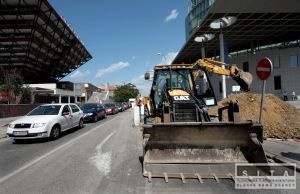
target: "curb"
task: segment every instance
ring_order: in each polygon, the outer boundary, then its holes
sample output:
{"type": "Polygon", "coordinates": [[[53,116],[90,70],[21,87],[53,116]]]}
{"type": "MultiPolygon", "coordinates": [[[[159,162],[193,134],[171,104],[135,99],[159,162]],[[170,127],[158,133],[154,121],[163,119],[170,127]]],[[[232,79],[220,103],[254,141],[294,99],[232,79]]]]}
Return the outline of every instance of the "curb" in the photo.
{"type": "Polygon", "coordinates": [[[275,162],[282,163],[295,163],[296,165],[296,172],[300,173],[300,167],[298,164],[293,161],[287,158],[286,158],[279,156],[276,155],[269,152],[265,151],[266,153],[266,157],[271,159],[275,161],[275,162]]]}

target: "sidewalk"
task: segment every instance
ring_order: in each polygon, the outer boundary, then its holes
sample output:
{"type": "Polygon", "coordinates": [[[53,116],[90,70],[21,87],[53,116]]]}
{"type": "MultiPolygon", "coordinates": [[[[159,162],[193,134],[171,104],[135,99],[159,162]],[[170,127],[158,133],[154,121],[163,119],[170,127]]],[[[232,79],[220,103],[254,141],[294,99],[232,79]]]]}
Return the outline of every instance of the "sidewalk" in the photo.
{"type": "Polygon", "coordinates": [[[300,109],[300,100],[297,100],[293,101],[285,101],[292,105],[298,109],[300,109]]]}
{"type": "Polygon", "coordinates": [[[264,141],[263,146],[266,153],[267,157],[272,159],[276,162],[281,163],[295,163],[297,171],[300,172],[300,142],[295,140],[288,140],[272,139],[268,139],[264,141]]]}
{"type": "Polygon", "coordinates": [[[4,138],[6,137],[6,133],[7,125],[11,122],[19,118],[20,117],[10,117],[6,118],[0,118],[0,139],[4,138]]]}

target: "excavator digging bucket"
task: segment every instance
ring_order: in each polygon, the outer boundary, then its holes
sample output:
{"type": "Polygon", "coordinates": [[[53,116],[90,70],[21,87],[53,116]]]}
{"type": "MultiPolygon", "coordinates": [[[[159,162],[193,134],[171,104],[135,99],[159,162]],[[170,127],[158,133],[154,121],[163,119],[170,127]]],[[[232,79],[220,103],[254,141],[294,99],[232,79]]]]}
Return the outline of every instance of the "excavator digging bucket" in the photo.
{"type": "Polygon", "coordinates": [[[227,178],[234,179],[235,169],[235,163],[268,163],[263,148],[261,144],[262,140],[262,126],[258,124],[253,124],[250,120],[249,122],[233,123],[235,122],[198,123],[194,122],[186,123],[163,123],[151,125],[144,125],[143,130],[143,146],[144,150],[143,163],[143,175],[148,178],[151,183],[151,177],[163,177],[167,183],[169,178],[180,178],[184,183],[186,178],[195,178],[202,182],[202,178],[212,178],[218,181],[221,178],[227,178]]]}
{"type": "Polygon", "coordinates": [[[250,89],[250,87],[252,83],[253,78],[251,73],[242,71],[240,71],[238,76],[232,78],[242,87],[240,88],[244,91],[249,91],[250,89]]]}

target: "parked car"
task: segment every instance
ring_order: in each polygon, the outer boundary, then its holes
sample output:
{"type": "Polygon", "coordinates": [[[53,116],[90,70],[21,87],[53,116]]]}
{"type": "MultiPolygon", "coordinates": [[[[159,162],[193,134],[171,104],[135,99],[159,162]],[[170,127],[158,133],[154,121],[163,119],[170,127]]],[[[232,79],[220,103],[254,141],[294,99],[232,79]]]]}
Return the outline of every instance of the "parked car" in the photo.
{"type": "Polygon", "coordinates": [[[63,104],[47,104],[39,106],[34,109],[26,115],[12,122],[8,125],[7,132],[8,136],[15,140],[24,139],[45,138],[56,139],[60,137],[61,132],[74,128],[74,127],[83,128],[83,112],[78,105],[74,104],[63,104]]]}
{"type": "Polygon", "coordinates": [[[121,112],[123,112],[125,110],[121,102],[120,102],[116,103],[116,104],[118,108],[118,111],[121,112]]]}
{"type": "Polygon", "coordinates": [[[119,112],[118,109],[117,105],[114,103],[106,103],[105,105],[104,103],[106,114],[115,114],[119,112]]]}
{"type": "Polygon", "coordinates": [[[100,119],[106,118],[106,115],[105,108],[102,104],[98,103],[86,103],[82,105],[81,108],[83,110],[84,118],[83,116],[84,122],[86,122],[91,121],[96,122],[100,119]]]}
{"type": "Polygon", "coordinates": [[[127,110],[129,107],[128,103],[126,102],[124,102],[122,103],[124,110],[127,110]]]}

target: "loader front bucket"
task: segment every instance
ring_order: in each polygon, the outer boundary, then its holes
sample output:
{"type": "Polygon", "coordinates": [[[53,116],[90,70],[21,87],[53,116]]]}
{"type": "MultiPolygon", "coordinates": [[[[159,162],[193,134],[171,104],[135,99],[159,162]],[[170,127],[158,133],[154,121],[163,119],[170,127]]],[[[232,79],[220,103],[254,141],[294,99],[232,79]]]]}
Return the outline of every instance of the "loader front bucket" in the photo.
{"type": "Polygon", "coordinates": [[[235,163],[268,163],[262,145],[262,126],[258,124],[254,124],[250,121],[237,123],[231,122],[214,122],[200,123],[194,122],[176,123],[162,123],[143,126],[143,146],[144,150],[143,165],[143,175],[147,177],[150,182],[152,177],[163,177],[167,183],[169,178],[180,178],[184,183],[186,178],[195,178],[202,182],[202,178],[212,178],[218,181],[221,178],[229,178],[234,179],[235,163]]]}

